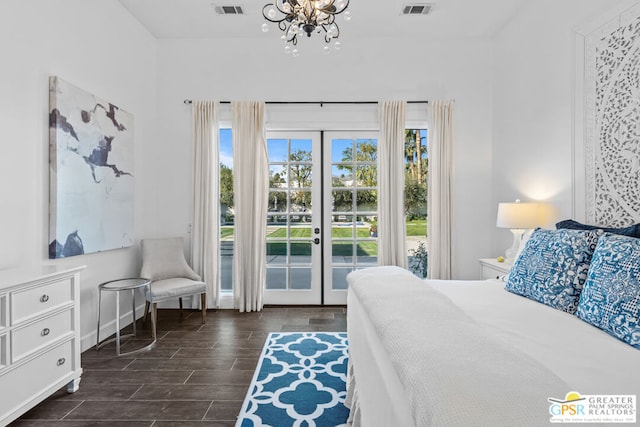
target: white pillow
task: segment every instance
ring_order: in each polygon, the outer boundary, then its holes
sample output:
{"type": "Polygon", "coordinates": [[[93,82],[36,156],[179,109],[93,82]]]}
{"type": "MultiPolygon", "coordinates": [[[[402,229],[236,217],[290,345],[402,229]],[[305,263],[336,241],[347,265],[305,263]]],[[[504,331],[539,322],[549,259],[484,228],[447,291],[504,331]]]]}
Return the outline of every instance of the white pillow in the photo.
{"type": "Polygon", "coordinates": [[[183,241],[182,237],[177,237],[173,238],[153,239],[145,239],[141,241],[143,264],[141,269],[140,276],[154,281],[180,277],[201,281],[200,277],[192,270],[186,261],[184,254],[183,241]]]}

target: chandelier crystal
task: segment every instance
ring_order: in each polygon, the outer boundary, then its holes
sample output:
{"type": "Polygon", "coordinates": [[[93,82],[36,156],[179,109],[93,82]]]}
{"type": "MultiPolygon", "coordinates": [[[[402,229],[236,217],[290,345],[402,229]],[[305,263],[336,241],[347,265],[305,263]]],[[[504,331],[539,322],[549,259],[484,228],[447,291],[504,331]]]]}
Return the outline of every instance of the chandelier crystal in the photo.
{"type": "MultiPolygon", "coordinates": [[[[312,33],[324,34],[324,39],[327,44],[323,49],[327,54],[330,50],[328,45],[340,36],[340,29],[336,20],[335,16],[344,13],[343,18],[347,21],[351,21],[351,13],[346,10],[349,4],[349,0],[277,0],[264,6],[262,12],[265,19],[270,22],[277,23],[279,29],[283,32],[282,39],[285,44],[285,53],[292,52],[295,56],[298,52],[296,47],[299,35],[305,34],[310,38],[312,33]]],[[[270,26],[265,22],[262,26],[262,32],[267,32],[270,26]]],[[[336,41],[333,46],[336,50],[341,48],[341,43],[336,41]]]]}

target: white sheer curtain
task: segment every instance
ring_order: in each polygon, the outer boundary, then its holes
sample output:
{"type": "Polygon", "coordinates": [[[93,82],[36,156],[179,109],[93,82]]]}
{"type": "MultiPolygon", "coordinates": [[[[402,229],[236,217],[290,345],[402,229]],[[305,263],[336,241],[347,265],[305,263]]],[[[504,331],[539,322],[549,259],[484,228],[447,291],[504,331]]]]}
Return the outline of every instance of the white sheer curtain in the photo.
{"type": "MultiPolygon", "coordinates": [[[[218,151],[218,136],[219,130],[218,119],[219,103],[211,101],[197,101],[192,104],[193,119],[194,157],[194,172],[193,181],[194,203],[191,243],[192,267],[207,285],[207,308],[216,308],[219,304],[219,248],[218,244],[219,228],[219,188],[217,184],[219,156],[218,151]]],[[[197,307],[200,303],[199,298],[193,298],[192,306],[197,307]]]]}
{"type": "Polygon", "coordinates": [[[451,279],[452,273],[452,257],[451,242],[452,220],[452,199],[451,195],[452,181],[453,112],[454,101],[430,101],[428,106],[429,158],[428,185],[428,230],[427,243],[429,256],[428,263],[428,278],[433,279],[451,279]]]}
{"type": "Polygon", "coordinates": [[[234,160],[234,197],[235,219],[234,273],[233,282],[235,307],[241,312],[260,311],[263,306],[263,293],[266,281],[266,220],[269,178],[268,160],[264,124],[264,114],[265,106],[264,102],[243,101],[241,102],[232,102],[232,133],[234,160]]]}
{"type": "Polygon", "coordinates": [[[406,101],[386,101],[379,103],[380,135],[378,146],[378,214],[378,265],[392,265],[407,268],[406,237],[404,207],[404,142],[406,101]]]}

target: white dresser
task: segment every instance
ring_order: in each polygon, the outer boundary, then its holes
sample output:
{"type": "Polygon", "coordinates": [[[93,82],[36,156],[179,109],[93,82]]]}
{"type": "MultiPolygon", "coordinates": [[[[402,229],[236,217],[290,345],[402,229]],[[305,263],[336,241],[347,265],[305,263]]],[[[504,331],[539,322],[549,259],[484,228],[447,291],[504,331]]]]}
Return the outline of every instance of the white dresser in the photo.
{"type": "Polygon", "coordinates": [[[512,266],[512,264],[506,261],[502,262],[497,261],[495,258],[487,258],[479,260],[481,268],[481,279],[499,279],[505,275],[508,274],[512,266]]]}
{"type": "Polygon", "coordinates": [[[78,389],[81,374],[79,309],[80,273],[84,266],[75,268],[50,266],[41,266],[33,269],[0,271],[0,388],[2,395],[0,402],[0,426],[6,425],[65,385],[70,393],[78,389]]]}

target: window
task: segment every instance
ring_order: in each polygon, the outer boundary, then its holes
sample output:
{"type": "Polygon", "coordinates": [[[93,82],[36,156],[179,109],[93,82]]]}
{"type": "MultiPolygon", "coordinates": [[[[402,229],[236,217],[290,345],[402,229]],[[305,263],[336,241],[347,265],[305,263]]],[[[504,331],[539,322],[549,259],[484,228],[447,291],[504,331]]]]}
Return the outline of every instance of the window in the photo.
{"type": "Polygon", "coordinates": [[[233,287],[232,279],[233,265],[234,237],[234,202],[233,179],[233,164],[232,131],[228,128],[222,128],[219,133],[219,155],[220,165],[219,174],[220,196],[220,259],[221,291],[231,292],[233,287]]]}
{"type": "MultiPolygon", "coordinates": [[[[331,245],[328,252],[335,266],[332,272],[335,288],[346,288],[345,275],[358,266],[375,265],[377,258],[377,140],[369,138],[332,138],[329,134],[326,140],[331,141],[330,164],[331,185],[324,190],[330,190],[331,245]],[[348,265],[339,265],[338,260],[348,260],[348,265]]],[[[422,277],[426,277],[427,255],[426,241],[427,229],[427,174],[428,164],[427,129],[406,129],[405,134],[405,193],[406,237],[410,270],[422,277]]],[[[275,159],[270,146],[270,186],[268,219],[272,231],[286,223],[288,202],[295,208],[289,219],[296,232],[307,233],[290,237],[305,237],[312,231],[305,210],[311,208],[307,180],[309,159],[295,156],[306,155],[304,151],[297,151],[282,160],[275,159]]],[[[222,292],[231,292],[234,287],[232,282],[235,226],[234,213],[232,129],[222,128],[219,135],[220,170],[219,174],[220,196],[220,272],[222,292]]],[[[280,241],[270,241],[270,253],[283,246],[280,241]]],[[[279,236],[274,231],[270,236],[272,240],[279,236]]],[[[296,241],[291,250],[302,244],[296,241]]]]}
{"type": "Polygon", "coordinates": [[[426,277],[427,257],[426,237],[427,233],[427,180],[428,164],[427,129],[406,129],[405,134],[405,203],[406,225],[406,242],[409,259],[409,269],[420,277],[426,277]]]}

